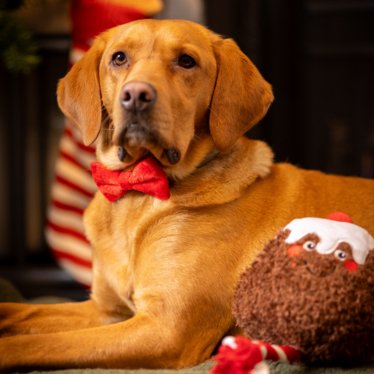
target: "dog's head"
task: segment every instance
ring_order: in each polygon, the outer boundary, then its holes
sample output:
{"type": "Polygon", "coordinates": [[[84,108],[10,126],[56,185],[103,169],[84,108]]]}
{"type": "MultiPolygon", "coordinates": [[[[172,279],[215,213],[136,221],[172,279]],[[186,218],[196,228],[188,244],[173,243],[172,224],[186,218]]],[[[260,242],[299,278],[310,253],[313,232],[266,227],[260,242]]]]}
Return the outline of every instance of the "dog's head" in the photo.
{"type": "Polygon", "coordinates": [[[238,139],[264,116],[273,99],[271,87],[263,78],[256,68],[232,40],[223,38],[199,25],[188,21],[168,21],[143,20],[116,27],[100,35],[86,54],[58,84],[58,103],[63,112],[80,127],[85,145],[93,143],[98,136],[97,151],[98,159],[111,169],[123,169],[150,153],[156,158],[170,175],[182,177],[199,165],[209,153],[216,149],[223,151],[230,149],[238,139]]]}

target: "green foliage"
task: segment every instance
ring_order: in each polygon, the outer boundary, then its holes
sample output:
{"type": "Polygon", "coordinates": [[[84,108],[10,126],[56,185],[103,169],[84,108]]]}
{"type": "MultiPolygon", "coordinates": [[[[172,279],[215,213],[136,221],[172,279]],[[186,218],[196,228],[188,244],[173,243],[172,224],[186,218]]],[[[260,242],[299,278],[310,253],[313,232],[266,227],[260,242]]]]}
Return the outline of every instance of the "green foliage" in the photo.
{"type": "Polygon", "coordinates": [[[39,63],[40,59],[37,53],[37,46],[35,41],[31,32],[14,17],[5,11],[0,10],[0,58],[5,66],[9,71],[16,72],[28,73],[39,63]]]}

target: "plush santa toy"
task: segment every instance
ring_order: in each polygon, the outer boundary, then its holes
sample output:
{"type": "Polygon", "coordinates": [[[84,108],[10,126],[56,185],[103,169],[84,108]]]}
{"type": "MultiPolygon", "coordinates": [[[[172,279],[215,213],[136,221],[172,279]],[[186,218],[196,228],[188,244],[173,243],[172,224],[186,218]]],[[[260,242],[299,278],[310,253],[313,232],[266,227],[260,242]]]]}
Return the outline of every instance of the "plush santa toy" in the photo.
{"type": "MultiPolygon", "coordinates": [[[[274,344],[277,351],[297,349],[298,355],[294,354],[290,357],[283,353],[276,357],[263,356],[264,359],[281,359],[292,361],[297,358],[307,365],[325,365],[348,366],[374,363],[374,352],[372,345],[374,338],[374,238],[363,228],[352,223],[347,214],[335,213],[326,219],[316,218],[305,218],[295,219],[279,232],[275,239],[269,242],[254,263],[241,275],[235,295],[233,311],[238,325],[246,335],[252,339],[274,344]]],[[[264,344],[247,340],[247,349],[243,349],[243,340],[236,341],[234,337],[234,343],[221,347],[216,359],[218,363],[213,370],[214,374],[223,373],[251,373],[253,369],[259,370],[258,362],[237,371],[238,363],[243,361],[244,352],[255,345],[264,344]],[[223,366],[232,368],[222,371],[223,366]]]]}

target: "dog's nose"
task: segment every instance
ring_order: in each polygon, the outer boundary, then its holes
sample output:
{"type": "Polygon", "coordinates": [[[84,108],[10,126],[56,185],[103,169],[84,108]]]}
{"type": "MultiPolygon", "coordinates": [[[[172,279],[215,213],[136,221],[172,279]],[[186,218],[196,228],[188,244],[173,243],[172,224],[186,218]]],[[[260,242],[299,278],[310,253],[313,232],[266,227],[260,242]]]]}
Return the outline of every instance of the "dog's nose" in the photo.
{"type": "Polygon", "coordinates": [[[137,81],[133,81],[124,85],[123,90],[122,100],[122,104],[125,109],[129,111],[135,112],[139,112],[144,111],[152,106],[156,100],[156,91],[154,87],[150,84],[145,82],[137,81]]]}

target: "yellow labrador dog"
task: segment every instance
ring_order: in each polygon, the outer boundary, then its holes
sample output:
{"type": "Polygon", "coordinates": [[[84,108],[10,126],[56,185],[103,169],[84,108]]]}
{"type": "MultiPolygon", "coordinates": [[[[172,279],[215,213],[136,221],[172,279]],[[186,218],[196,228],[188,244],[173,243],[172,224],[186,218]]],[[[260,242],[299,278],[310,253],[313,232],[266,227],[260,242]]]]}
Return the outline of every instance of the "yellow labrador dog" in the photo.
{"type": "Polygon", "coordinates": [[[336,209],[350,214],[355,222],[374,233],[374,181],[355,178],[328,176],[316,171],[305,171],[288,164],[273,164],[272,150],[262,142],[248,139],[243,135],[265,115],[273,99],[271,87],[233,41],[219,36],[199,25],[185,21],[166,21],[144,20],[114,28],[99,36],[90,50],[59,83],[58,99],[61,110],[80,127],[85,144],[97,141],[97,157],[104,174],[111,171],[115,174],[130,173],[146,160],[152,164],[158,175],[165,176],[170,189],[165,189],[165,180],[158,197],[137,191],[128,191],[124,196],[108,201],[112,189],[97,193],[85,214],[87,234],[94,248],[92,299],[86,302],[49,305],[2,304],[0,308],[0,366],[2,370],[40,368],[95,367],[128,368],[179,368],[195,365],[209,358],[222,337],[236,326],[231,311],[234,289],[239,275],[280,228],[296,217],[312,216],[323,217],[336,209]]]}

